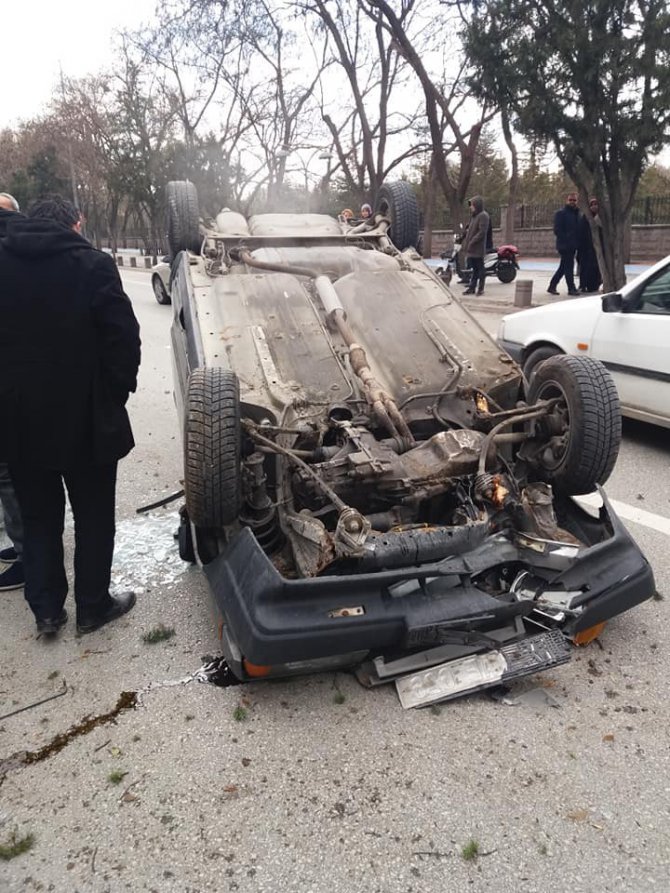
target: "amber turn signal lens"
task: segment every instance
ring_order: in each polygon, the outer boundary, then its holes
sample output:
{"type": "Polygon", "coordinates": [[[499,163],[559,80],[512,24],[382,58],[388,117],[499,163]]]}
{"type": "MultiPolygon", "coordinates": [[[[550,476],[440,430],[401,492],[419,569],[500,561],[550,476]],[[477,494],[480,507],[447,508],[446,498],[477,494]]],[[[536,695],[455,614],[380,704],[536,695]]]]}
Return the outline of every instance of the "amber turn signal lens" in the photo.
{"type": "Polygon", "coordinates": [[[586,645],[590,643],[599,636],[605,627],[606,623],[605,621],[579,632],[574,635],[573,640],[574,644],[581,646],[586,645]]]}
{"type": "Polygon", "coordinates": [[[257,678],[261,678],[270,675],[272,669],[270,666],[253,664],[245,658],[244,658],[242,662],[244,670],[250,677],[257,678]]]}

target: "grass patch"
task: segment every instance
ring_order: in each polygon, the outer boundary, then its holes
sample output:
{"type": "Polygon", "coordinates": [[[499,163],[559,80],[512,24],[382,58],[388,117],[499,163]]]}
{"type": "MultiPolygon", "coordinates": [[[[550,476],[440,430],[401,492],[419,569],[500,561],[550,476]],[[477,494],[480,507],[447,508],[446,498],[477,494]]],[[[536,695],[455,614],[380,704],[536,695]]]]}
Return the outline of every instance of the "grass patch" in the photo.
{"type": "Polygon", "coordinates": [[[116,785],[120,784],[128,773],[123,771],[117,770],[113,770],[108,776],[108,781],[112,784],[116,785]]]}
{"type": "Polygon", "coordinates": [[[247,717],[247,710],[243,706],[239,705],[235,707],[233,713],[233,717],[235,721],[240,722],[244,721],[247,717]]]}
{"type": "Polygon", "coordinates": [[[31,849],[34,845],[35,839],[33,834],[29,833],[19,838],[15,829],[10,836],[8,842],[4,844],[0,844],[0,860],[8,861],[31,849]]]}
{"type": "Polygon", "coordinates": [[[474,861],[479,854],[479,844],[475,839],[470,839],[470,841],[462,847],[461,854],[462,858],[466,861],[474,861]]]}
{"type": "Polygon", "coordinates": [[[333,702],[339,705],[344,704],[346,700],[346,695],[340,691],[337,691],[333,697],[333,702]]]}
{"type": "Polygon", "coordinates": [[[148,632],[142,635],[142,639],[145,644],[153,644],[168,640],[175,636],[175,629],[172,627],[166,627],[161,623],[148,632]]]}

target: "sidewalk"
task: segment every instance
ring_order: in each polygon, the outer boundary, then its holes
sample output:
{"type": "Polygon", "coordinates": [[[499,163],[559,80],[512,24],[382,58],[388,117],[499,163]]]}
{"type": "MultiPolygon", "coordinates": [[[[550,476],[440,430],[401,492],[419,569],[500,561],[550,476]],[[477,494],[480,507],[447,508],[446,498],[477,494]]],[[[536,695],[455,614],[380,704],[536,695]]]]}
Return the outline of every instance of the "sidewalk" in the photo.
{"type": "MultiPolygon", "coordinates": [[[[533,282],[532,291],[531,308],[568,299],[567,288],[563,280],[558,286],[559,296],[548,295],[547,290],[551,276],[558,264],[558,260],[541,258],[521,260],[517,277],[512,283],[503,284],[495,277],[487,276],[484,296],[463,295],[463,290],[467,287],[454,278],[449,287],[468,309],[501,314],[517,312],[525,308],[514,307],[515,288],[518,281],[524,280],[533,282]]],[[[631,264],[625,266],[629,280],[647,270],[652,265],[631,264]]],[[[425,261],[431,268],[445,264],[438,257],[425,261]]]]}

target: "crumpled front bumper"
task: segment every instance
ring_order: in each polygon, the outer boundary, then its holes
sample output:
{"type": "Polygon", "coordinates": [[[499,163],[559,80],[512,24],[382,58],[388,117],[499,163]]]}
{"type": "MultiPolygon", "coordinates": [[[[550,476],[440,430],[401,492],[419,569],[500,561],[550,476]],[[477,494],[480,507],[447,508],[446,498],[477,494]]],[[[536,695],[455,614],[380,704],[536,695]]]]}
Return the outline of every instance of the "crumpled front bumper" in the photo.
{"type": "MultiPolygon", "coordinates": [[[[500,535],[491,537],[473,551],[424,565],[356,575],[284,579],[269,560],[248,528],[243,528],[220,556],[204,567],[213,596],[226,625],[227,634],[243,657],[252,664],[268,666],[361,652],[402,652],[452,642],[474,641],[529,614],[535,606],[533,601],[503,602],[474,585],[473,577],[496,564],[520,561],[532,569],[532,555],[500,535]]],[[[608,518],[613,534],[605,541],[579,551],[569,566],[552,581],[552,589],[562,588],[575,594],[562,630],[569,636],[629,609],[651,597],[655,591],[654,576],[649,563],[601,494],[604,502],[603,516],[608,518]]]]}

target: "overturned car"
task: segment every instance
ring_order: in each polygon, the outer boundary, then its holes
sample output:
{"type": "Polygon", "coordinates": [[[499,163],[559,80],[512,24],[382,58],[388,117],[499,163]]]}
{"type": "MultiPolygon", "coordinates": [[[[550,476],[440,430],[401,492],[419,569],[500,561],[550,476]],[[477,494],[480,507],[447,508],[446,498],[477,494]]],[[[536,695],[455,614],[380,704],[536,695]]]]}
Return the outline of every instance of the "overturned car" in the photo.
{"type": "Polygon", "coordinates": [[[201,561],[218,609],[223,652],[233,673],[241,680],[352,666],[368,686],[395,680],[404,707],[426,705],[551,667],[570,659],[571,644],[595,637],[605,621],[652,596],[655,587],[650,566],[599,490],[616,462],[622,429],[616,390],[604,365],[582,357],[555,356],[537,368],[530,383],[416,253],[419,213],[410,187],[403,181],[382,186],[372,220],[354,226],[319,214],[263,214],[248,218],[225,209],[206,227],[200,221],[194,185],[183,181],[168,184],[169,234],[172,256],[172,338],[176,401],[183,425],[185,494],[179,537],[182,558],[201,561]],[[594,511],[574,497],[599,492],[602,505],[594,511]]]}

